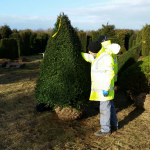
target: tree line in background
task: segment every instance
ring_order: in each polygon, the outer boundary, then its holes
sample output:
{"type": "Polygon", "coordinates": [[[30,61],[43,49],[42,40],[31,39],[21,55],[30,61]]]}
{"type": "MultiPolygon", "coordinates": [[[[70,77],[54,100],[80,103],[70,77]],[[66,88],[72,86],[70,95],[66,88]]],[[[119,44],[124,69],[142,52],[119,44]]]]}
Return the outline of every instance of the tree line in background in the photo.
{"type": "MultiPolygon", "coordinates": [[[[20,30],[14,29],[12,31],[8,25],[5,25],[0,27],[0,58],[4,58],[15,59],[20,57],[21,56],[34,55],[32,54],[42,53],[45,51],[48,39],[52,36],[53,29],[50,28],[45,31],[41,29],[39,30],[33,31],[29,29],[24,30],[20,30]]],[[[82,45],[82,51],[84,52],[88,52],[87,48],[89,43],[93,41],[96,41],[100,35],[106,35],[112,42],[113,43],[117,43],[121,46],[120,55],[127,51],[131,48],[133,47],[141,41],[145,41],[144,42],[142,46],[142,50],[141,55],[144,56],[148,56],[150,53],[149,51],[150,47],[149,40],[150,36],[149,34],[150,29],[150,25],[145,25],[142,30],[138,31],[126,29],[115,29],[115,25],[108,25],[108,22],[106,26],[102,24],[102,28],[101,28],[96,31],[92,30],[93,31],[87,31],[79,30],[78,28],[74,28],[77,32],[82,45]]]]}
{"type": "Polygon", "coordinates": [[[20,57],[21,56],[26,56],[35,54],[44,52],[46,47],[49,36],[51,36],[52,29],[49,29],[47,31],[41,30],[33,31],[29,29],[23,30],[19,30],[19,31],[16,29],[11,30],[9,26],[5,25],[0,27],[0,58],[4,58],[15,59],[20,57]]]}

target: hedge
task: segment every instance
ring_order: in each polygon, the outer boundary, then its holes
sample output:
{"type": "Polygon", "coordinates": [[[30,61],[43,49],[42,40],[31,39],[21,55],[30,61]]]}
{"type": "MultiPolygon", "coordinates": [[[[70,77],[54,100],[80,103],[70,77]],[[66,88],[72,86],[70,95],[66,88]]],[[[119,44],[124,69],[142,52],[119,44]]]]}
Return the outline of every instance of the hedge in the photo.
{"type": "Polygon", "coordinates": [[[32,34],[31,30],[25,30],[23,31],[19,31],[20,37],[20,54],[21,56],[25,56],[32,55],[33,54],[31,48],[31,40],[30,42],[31,34],[32,34]]]}
{"type": "Polygon", "coordinates": [[[136,43],[136,40],[137,34],[134,33],[130,38],[129,41],[129,49],[133,47],[136,43]]]}
{"type": "Polygon", "coordinates": [[[120,82],[121,87],[125,90],[128,91],[129,94],[133,96],[136,96],[140,94],[141,93],[147,93],[147,95],[150,91],[150,56],[148,56],[146,57],[140,61],[137,62],[131,66],[123,72],[122,73],[122,74],[119,80],[120,82]]]}
{"type": "Polygon", "coordinates": [[[49,39],[49,35],[46,33],[37,33],[37,35],[36,39],[39,39],[35,42],[38,44],[36,45],[40,45],[39,52],[39,53],[43,53],[45,51],[48,39],[49,39]],[[37,43],[38,41],[41,43],[37,43]],[[39,40],[40,39],[42,40],[39,40]]]}
{"type": "Polygon", "coordinates": [[[108,37],[114,37],[115,35],[115,26],[113,25],[107,25],[109,24],[105,25],[102,24],[102,29],[99,30],[101,35],[104,35],[108,37]]]}
{"type": "Polygon", "coordinates": [[[98,31],[92,31],[91,34],[92,38],[92,42],[95,41],[97,41],[100,35],[100,32],[98,31]]]}
{"type": "Polygon", "coordinates": [[[136,40],[136,44],[142,41],[142,30],[140,30],[137,34],[136,40]]]}
{"type": "Polygon", "coordinates": [[[144,41],[142,45],[142,56],[146,56],[150,55],[150,25],[148,25],[146,24],[144,28],[143,26],[142,33],[142,41],[144,41]]]}
{"type": "Polygon", "coordinates": [[[7,25],[3,25],[5,26],[1,26],[0,29],[1,38],[3,39],[4,38],[9,38],[9,36],[10,36],[12,32],[9,26],[7,25]]]}
{"type": "Polygon", "coordinates": [[[18,50],[18,45],[16,39],[6,38],[2,39],[1,38],[1,43],[0,54],[0,58],[2,58],[15,59],[19,57],[18,50]]]}
{"type": "Polygon", "coordinates": [[[142,49],[142,43],[140,42],[133,47],[124,53],[120,56],[118,58],[118,67],[119,75],[122,74],[123,70],[124,72],[125,70],[136,62],[137,62],[139,57],[140,57],[140,53],[142,49]]]}
{"type": "Polygon", "coordinates": [[[82,47],[82,51],[86,53],[87,51],[86,47],[87,43],[87,39],[86,34],[85,32],[80,31],[78,32],[77,32],[80,40],[81,42],[82,47]]]}

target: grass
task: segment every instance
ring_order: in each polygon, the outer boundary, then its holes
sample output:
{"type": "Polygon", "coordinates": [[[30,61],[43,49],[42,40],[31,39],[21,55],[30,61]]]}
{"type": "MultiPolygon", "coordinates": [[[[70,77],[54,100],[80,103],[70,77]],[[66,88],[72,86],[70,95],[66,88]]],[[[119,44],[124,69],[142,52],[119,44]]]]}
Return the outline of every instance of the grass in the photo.
{"type": "Polygon", "coordinates": [[[25,68],[21,69],[7,69],[0,67],[0,150],[68,150],[85,150],[89,149],[94,150],[113,150],[146,149],[150,149],[150,118],[150,113],[146,111],[136,109],[133,103],[127,100],[125,96],[123,91],[120,90],[116,92],[114,103],[115,103],[117,115],[120,127],[117,132],[113,132],[110,136],[100,137],[95,137],[93,133],[98,130],[100,130],[99,117],[99,110],[95,109],[95,106],[99,105],[99,102],[89,102],[89,106],[85,110],[81,118],[77,120],[66,122],[58,119],[57,115],[52,111],[46,111],[42,113],[36,112],[35,108],[36,104],[34,93],[34,89],[36,84],[36,80],[38,76],[39,65],[42,60],[42,55],[36,55],[25,57],[31,60],[31,62],[25,62],[25,68]]]}

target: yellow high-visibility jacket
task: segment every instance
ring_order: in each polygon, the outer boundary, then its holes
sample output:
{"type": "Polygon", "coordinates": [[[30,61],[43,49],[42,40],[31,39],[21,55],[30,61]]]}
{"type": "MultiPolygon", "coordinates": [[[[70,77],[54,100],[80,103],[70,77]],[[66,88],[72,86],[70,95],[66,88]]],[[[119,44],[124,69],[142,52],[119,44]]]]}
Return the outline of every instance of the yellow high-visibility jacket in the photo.
{"type": "Polygon", "coordinates": [[[86,60],[86,61],[91,63],[91,92],[89,100],[94,101],[105,101],[112,100],[114,97],[114,64],[114,60],[112,56],[107,52],[99,51],[95,59],[94,58],[91,54],[81,52],[82,57],[86,60]],[[103,90],[109,91],[108,92],[108,96],[103,96],[103,90]]]}
{"type": "Polygon", "coordinates": [[[118,67],[117,56],[118,52],[119,54],[120,49],[120,45],[115,43],[112,43],[112,45],[110,40],[100,43],[102,44],[102,50],[107,52],[113,57],[114,61],[114,71],[115,73],[114,82],[118,81],[117,80],[118,67]]]}

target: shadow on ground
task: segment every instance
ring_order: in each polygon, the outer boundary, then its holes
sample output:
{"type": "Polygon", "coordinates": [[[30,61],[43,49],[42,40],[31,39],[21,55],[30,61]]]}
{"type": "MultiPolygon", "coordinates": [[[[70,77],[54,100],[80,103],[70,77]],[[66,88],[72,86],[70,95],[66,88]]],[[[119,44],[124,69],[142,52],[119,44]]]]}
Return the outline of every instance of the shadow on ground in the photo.
{"type": "MultiPolygon", "coordinates": [[[[124,109],[125,109],[131,106],[132,105],[134,105],[133,101],[128,100],[126,96],[124,91],[123,90],[119,90],[115,92],[114,104],[116,109],[116,113],[118,113],[124,109]]],[[[81,118],[79,120],[88,118],[94,116],[98,115],[99,113],[99,103],[98,101],[94,102],[93,101],[89,101],[89,103],[88,107],[86,107],[81,118]]],[[[136,118],[141,115],[144,111],[145,110],[140,110],[135,108],[135,109],[128,114],[124,119],[118,122],[119,126],[119,128],[121,128],[128,124],[128,123],[136,118]]]]}

